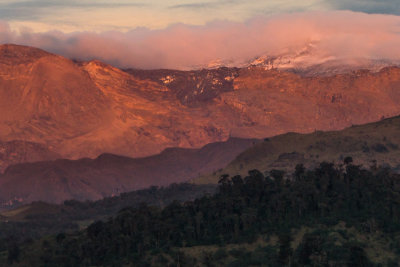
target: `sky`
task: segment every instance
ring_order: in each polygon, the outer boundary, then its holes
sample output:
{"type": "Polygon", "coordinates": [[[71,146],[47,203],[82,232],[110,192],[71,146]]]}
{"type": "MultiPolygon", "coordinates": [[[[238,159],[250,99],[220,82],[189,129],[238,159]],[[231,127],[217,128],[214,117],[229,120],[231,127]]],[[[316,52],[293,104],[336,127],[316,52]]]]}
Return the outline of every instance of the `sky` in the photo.
{"type": "Polygon", "coordinates": [[[238,22],[242,22],[257,16],[266,16],[286,13],[310,11],[349,10],[359,12],[400,15],[400,1],[396,0],[184,0],[71,0],[1,0],[0,5],[0,20],[8,22],[12,29],[17,30],[27,28],[35,32],[43,32],[51,30],[57,30],[65,32],[84,31],[107,31],[111,30],[128,31],[140,27],[145,27],[151,29],[161,29],[173,24],[180,23],[194,25],[202,25],[215,20],[226,20],[238,22]]]}
{"type": "Polygon", "coordinates": [[[14,43],[34,46],[72,58],[85,60],[98,59],[120,67],[155,68],[173,68],[186,69],[209,63],[214,60],[230,62],[242,62],[264,54],[278,54],[291,49],[300,49],[310,43],[317,44],[321,54],[345,57],[393,58],[400,59],[400,42],[400,0],[185,0],[52,0],[0,0],[0,43],[14,43]]]}

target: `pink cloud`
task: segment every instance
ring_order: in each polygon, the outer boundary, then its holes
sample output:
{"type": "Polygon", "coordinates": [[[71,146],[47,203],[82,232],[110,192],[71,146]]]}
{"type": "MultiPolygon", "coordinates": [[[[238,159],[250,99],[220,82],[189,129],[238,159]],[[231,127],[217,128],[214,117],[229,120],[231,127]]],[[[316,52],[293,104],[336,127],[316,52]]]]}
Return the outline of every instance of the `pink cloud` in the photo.
{"type": "Polygon", "coordinates": [[[293,50],[300,49],[311,42],[316,45],[315,52],[325,56],[330,56],[343,60],[351,60],[355,58],[389,59],[400,60],[400,16],[357,13],[348,11],[331,11],[329,12],[311,12],[280,15],[269,17],[257,17],[243,23],[224,21],[215,21],[202,26],[193,26],[181,24],[177,24],[161,30],[152,30],[141,28],[126,32],[77,32],[68,34],[60,32],[34,33],[26,30],[19,33],[11,31],[6,23],[0,23],[0,43],[15,43],[38,47],[71,58],[83,60],[98,59],[120,67],[149,68],[164,68],[187,69],[205,65],[217,59],[232,65],[240,64],[262,55],[276,55],[293,50]]]}

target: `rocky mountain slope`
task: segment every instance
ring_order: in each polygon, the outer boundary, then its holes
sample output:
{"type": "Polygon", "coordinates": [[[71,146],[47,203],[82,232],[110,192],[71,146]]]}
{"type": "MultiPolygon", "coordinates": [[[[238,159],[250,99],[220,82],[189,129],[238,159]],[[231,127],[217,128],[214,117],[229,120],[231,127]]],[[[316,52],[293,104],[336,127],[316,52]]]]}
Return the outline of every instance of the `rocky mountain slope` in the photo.
{"type": "Polygon", "coordinates": [[[362,125],[355,126],[339,131],[334,131],[326,132],[318,131],[308,134],[289,133],[266,139],[262,142],[250,148],[242,153],[225,168],[212,174],[203,176],[194,180],[195,183],[217,183],[222,174],[228,174],[233,175],[237,174],[246,175],[249,170],[256,169],[264,172],[268,172],[273,169],[285,170],[289,176],[290,176],[296,165],[301,164],[308,168],[313,168],[317,166],[323,161],[341,163],[347,157],[352,157],[355,164],[361,164],[366,167],[373,166],[389,166],[400,172],[400,116],[391,118],[382,120],[378,122],[362,125]]]}
{"type": "Polygon", "coordinates": [[[217,69],[205,69],[194,71],[164,70],[145,70],[129,69],[125,71],[140,79],[151,80],[169,88],[177,97],[182,104],[193,107],[205,102],[210,101],[219,95],[225,92],[233,91],[234,79],[238,77],[239,72],[239,68],[230,68],[222,67],[217,69]]]}
{"type": "Polygon", "coordinates": [[[190,149],[174,148],[166,149],[160,154],[144,158],[135,159],[109,154],[103,154],[95,159],[64,160],[46,161],[31,163],[23,163],[9,166],[0,177],[0,206],[5,207],[23,203],[29,203],[33,201],[46,201],[52,203],[59,203],[67,199],[87,200],[95,200],[129,191],[156,185],[161,186],[173,183],[184,182],[199,175],[213,172],[227,165],[239,153],[255,144],[259,140],[231,138],[229,141],[209,144],[200,149],[190,149]]]}

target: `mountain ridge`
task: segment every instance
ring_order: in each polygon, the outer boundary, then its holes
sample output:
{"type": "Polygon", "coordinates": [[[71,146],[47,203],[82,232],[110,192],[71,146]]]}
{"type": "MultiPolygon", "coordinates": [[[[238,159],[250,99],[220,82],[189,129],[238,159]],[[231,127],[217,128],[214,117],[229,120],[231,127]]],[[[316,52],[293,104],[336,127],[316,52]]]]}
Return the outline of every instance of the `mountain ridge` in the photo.
{"type": "Polygon", "coordinates": [[[287,48],[271,53],[265,53],[251,59],[241,62],[215,60],[202,68],[211,68],[230,67],[247,68],[256,66],[268,70],[275,70],[292,72],[306,77],[321,76],[333,76],[337,74],[343,74],[362,69],[366,69],[372,72],[379,72],[382,68],[389,67],[400,67],[400,60],[383,59],[370,57],[340,57],[340,55],[334,55],[327,53],[320,49],[318,41],[306,43],[303,47],[291,48],[287,48]]]}

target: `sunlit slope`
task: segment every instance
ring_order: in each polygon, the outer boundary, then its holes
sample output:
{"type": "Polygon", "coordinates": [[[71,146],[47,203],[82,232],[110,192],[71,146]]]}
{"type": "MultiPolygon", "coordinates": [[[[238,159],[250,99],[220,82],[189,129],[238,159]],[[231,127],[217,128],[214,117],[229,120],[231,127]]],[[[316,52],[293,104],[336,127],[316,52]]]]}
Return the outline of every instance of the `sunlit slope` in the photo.
{"type": "Polygon", "coordinates": [[[4,142],[17,140],[38,143],[64,158],[75,159],[83,157],[96,157],[104,152],[133,157],[154,155],[169,147],[198,148],[210,143],[226,140],[230,137],[261,138],[289,132],[307,133],[316,130],[338,130],[352,125],[365,123],[400,114],[400,68],[384,68],[380,72],[359,71],[329,76],[317,76],[306,77],[292,73],[259,67],[206,69],[197,71],[149,70],[124,71],[98,61],[76,62],[35,48],[13,45],[1,45],[0,50],[0,140],[4,142]]]}

